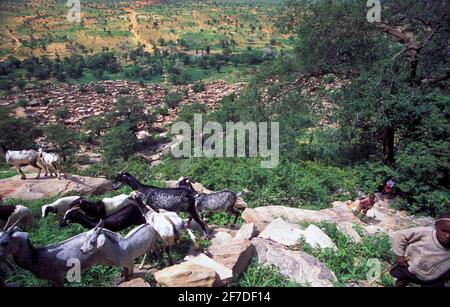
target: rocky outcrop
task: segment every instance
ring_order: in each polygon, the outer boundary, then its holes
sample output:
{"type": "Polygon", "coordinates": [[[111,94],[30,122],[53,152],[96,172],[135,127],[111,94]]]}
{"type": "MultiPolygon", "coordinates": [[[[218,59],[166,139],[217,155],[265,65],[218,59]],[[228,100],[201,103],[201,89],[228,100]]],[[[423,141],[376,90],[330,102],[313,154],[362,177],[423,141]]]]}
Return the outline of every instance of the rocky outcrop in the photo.
{"type": "Polygon", "coordinates": [[[0,179],[0,194],[5,198],[16,198],[26,200],[31,200],[47,198],[57,196],[61,196],[70,192],[73,192],[77,194],[87,194],[100,195],[112,189],[111,182],[104,178],[96,178],[73,175],[68,175],[67,178],[63,178],[60,180],[54,177],[42,177],[39,179],[34,179],[37,174],[27,174],[27,180],[21,180],[19,175],[4,179],[0,179]]]}
{"type": "Polygon", "coordinates": [[[174,265],[166,268],[155,273],[154,277],[158,284],[164,287],[210,287],[214,286],[218,284],[218,276],[215,271],[207,267],[193,263],[187,262],[183,262],[180,264],[174,265]]]}
{"type": "Polygon", "coordinates": [[[260,232],[273,221],[279,218],[292,224],[299,224],[305,222],[311,222],[315,223],[324,222],[330,222],[334,223],[345,233],[351,237],[357,242],[360,241],[360,235],[353,229],[356,224],[365,234],[370,235],[379,232],[390,234],[395,231],[407,228],[422,226],[430,226],[434,224],[434,219],[430,218],[418,218],[410,216],[389,207],[389,203],[378,197],[378,200],[372,209],[368,211],[367,216],[363,221],[356,217],[351,210],[351,202],[341,202],[337,201],[333,203],[331,208],[320,210],[310,210],[280,206],[266,206],[253,209],[249,208],[245,210],[242,216],[247,223],[251,222],[255,224],[260,232]]]}

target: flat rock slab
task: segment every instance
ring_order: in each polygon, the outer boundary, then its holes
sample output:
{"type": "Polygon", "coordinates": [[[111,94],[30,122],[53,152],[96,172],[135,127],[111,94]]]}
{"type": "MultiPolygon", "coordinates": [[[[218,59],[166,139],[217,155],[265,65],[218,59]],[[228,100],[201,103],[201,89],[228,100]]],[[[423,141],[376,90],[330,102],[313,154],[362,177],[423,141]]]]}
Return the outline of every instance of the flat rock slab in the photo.
{"type": "Polygon", "coordinates": [[[193,263],[183,262],[183,263],[171,266],[164,269],[155,273],[154,276],[155,280],[163,287],[211,287],[217,285],[218,281],[218,276],[215,271],[207,267],[193,263]]]}
{"type": "Polygon", "coordinates": [[[210,246],[207,250],[213,260],[217,262],[222,264],[233,271],[233,275],[237,276],[247,268],[251,260],[253,253],[253,246],[249,240],[243,239],[232,239],[222,244],[214,244],[210,246]]]}
{"type": "Polygon", "coordinates": [[[233,274],[232,270],[226,267],[222,264],[215,261],[202,253],[197,253],[195,254],[187,255],[184,259],[184,261],[206,267],[215,271],[219,277],[222,285],[226,285],[233,280],[233,274]]]}
{"type": "Polygon", "coordinates": [[[236,239],[247,239],[249,240],[254,237],[257,236],[257,230],[254,224],[252,223],[244,223],[237,232],[235,236],[236,239]]]}
{"type": "Polygon", "coordinates": [[[267,265],[272,265],[276,267],[280,273],[284,275],[293,281],[303,285],[307,285],[315,287],[332,287],[337,280],[335,274],[316,258],[303,252],[290,250],[281,244],[265,239],[257,237],[252,239],[252,243],[254,246],[255,256],[260,264],[267,265]]]}
{"type": "Polygon", "coordinates": [[[19,175],[10,178],[0,179],[0,194],[5,198],[15,198],[25,200],[32,200],[49,198],[59,195],[61,196],[72,191],[78,194],[87,194],[100,195],[112,189],[111,182],[104,178],[96,178],[73,175],[68,175],[67,178],[63,178],[60,180],[55,177],[42,177],[39,179],[34,179],[37,174],[28,174],[26,180],[21,180],[19,175]]]}
{"type": "Polygon", "coordinates": [[[118,285],[118,287],[150,287],[149,283],[147,283],[144,279],[140,278],[136,278],[129,281],[125,282],[124,282],[118,285]]]}
{"type": "Polygon", "coordinates": [[[260,233],[259,237],[266,239],[269,239],[287,246],[290,246],[299,244],[302,238],[302,231],[297,227],[287,222],[280,218],[277,218],[272,222],[260,233]]]}

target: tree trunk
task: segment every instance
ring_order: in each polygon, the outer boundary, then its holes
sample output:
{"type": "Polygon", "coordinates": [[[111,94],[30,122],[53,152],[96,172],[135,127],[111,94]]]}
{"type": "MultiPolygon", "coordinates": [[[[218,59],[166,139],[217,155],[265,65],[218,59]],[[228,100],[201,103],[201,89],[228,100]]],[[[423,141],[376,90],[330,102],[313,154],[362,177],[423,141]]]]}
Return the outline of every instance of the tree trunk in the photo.
{"type": "Polygon", "coordinates": [[[388,163],[393,163],[394,161],[394,131],[395,131],[393,127],[388,127],[384,130],[382,138],[383,152],[383,159],[388,163]]]}

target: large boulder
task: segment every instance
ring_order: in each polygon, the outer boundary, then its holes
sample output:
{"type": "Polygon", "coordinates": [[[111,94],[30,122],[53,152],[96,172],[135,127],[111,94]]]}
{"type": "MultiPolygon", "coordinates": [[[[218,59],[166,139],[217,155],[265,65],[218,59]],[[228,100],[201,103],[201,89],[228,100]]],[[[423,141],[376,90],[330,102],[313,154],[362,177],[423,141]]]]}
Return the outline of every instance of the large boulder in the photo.
{"type": "Polygon", "coordinates": [[[218,279],[216,272],[210,268],[193,263],[183,262],[183,263],[171,266],[157,272],[154,275],[155,280],[163,287],[211,287],[217,285],[218,279]]]}
{"type": "Polygon", "coordinates": [[[202,266],[211,269],[216,272],[221,282],[220,285],[227,285],[232,281],[233,277],[233,271],[222,264],[215,261],[202,253],[196,253],[188,255],[184,258],[184,261],[202,266]]]}
{"type": "Polygon", "coordinates": [[[269,224],[259,235],[260,239],[261,238],[269,239],[282,244],[288,246],[296,245],[300,243],[302,236],[302,231],[297,227],[287,222],[280,218],[278,218],[269,224]]]}
{"type": "Polygon", "coordinates": [[[301,235],[305,240],[305,242],[309,244],[313,247],[324,248],[331,248],[335,250],[337,250],[337,248],[333,241],[318,227],[316,225],[310,224],[305,230],[301,231],[301,235]]]}
{"type": "Polygon", "coordinates": [[[77,194],[87,194],[100,195],[112,189],[111,182],[104,178],[96,178],[73,175],[68,175],[67,178],[63,178],[60,180],[54,177],[44,177],[42,174],[40,179],[34,179],[37,174],[29,174],[26,180],[21,180],[19,175],[4,179],[0,179],[0,194],[5,198],[16,198],[26,200],[31,200],[48,198],[73,192],[77,194]]]}
{"type": "Polygon", "coordinates": [[[307,285],[315,287],[332,287],[337,280],[335,274],[316,258],[303,252],[289,250],[281,244],[262,238],[257,237],[252,239],[252,243],[255,247],[255,256],[258,262],[264,265],[272,265],[276,267],[280,273],[284,275],[293,281],[303,285],[307,285]]]}
{"type": "Polygon", "coordinates": [[[247,208],[243,211],[242,215],[242,219],[247,223],[253,223],[257,229],[258,233],[262,232],[267,225],[271,222],[272,222],[273,218],[264,215],[252,208],[247,208]]]}
{"type": "Polygon", "coordinates": [[[302,209],[282,206],[266,206],[255,208],[255,211],[267,219],[272,220],[277,218],[281,218],[286,221],[290,223],[297,224],[306,221],[315,222],[332,221],[332,218],[326,213],[322,211],[302,209]]]}
{"type": "Polygon", "coordinates": [[[228,268],[232,270],[234,276],[237,276],[247,268],[251,260],[253,252],[253,246],[249,240],[241,239],[232,239],[222,244],[214,244],[209,247],[207,251],[211,256],[211,258],[217,262],[222,264],[228,268]]]}

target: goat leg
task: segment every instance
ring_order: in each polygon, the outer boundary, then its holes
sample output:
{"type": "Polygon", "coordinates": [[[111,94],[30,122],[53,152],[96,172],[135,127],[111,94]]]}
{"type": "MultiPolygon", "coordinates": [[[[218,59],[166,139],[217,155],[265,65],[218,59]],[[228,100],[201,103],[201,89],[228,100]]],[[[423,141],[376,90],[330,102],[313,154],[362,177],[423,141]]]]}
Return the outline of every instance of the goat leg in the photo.
{"type": "Polygon", "coordinates": [[[200,225],[203,231],[205,237],[206,236],[208,235],[207,232],[206,226],[205,224],[199,217],[196,210],[195,211],[195,207],[187,209],[190,216],[191,217],[200,225]]]}
{"type": "Polygon", "coordinates": [[[169,265],[173,265],[174,264],[171,254],[171,247],[168,245],[165,246],[165,250],[166,252],[168,257],[169,265]]]}
{"type": "Polygon", "coordinates": [[[146,254],[145,252],[144,257],[139,267],[139,269],[143,269],[147,256],[147,252],[146,254]]]}
{"type": "Polygon", "coordinates": [[[17,171],[21,174],[21,178],[22,180],[26,180],[26,177],[22,170],[21,171],[21,166],[16,166],[17,171]]]}

